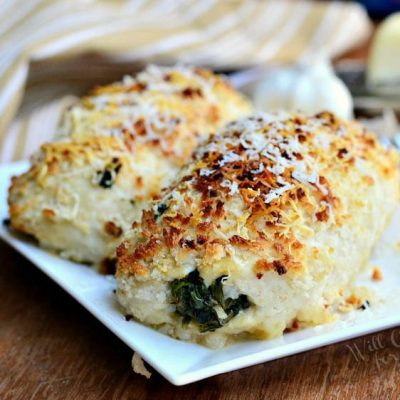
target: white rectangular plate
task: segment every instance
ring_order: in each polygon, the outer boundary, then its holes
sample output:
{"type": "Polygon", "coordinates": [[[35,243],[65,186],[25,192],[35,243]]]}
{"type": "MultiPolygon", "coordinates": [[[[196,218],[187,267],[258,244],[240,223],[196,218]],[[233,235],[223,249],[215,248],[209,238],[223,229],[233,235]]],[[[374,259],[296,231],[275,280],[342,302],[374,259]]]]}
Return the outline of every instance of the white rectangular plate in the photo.
{"type": "MultiPolygon", "coordinates": [[[[127,322],[119,311],[113,293],[115,284],[112,278],[100,275],[86,266],[64,260],[41,249],[35,244],[12,233],[2,223],[0,229],[0,237],[21,253],[69,293],[116,335],[135,351],[158,372],[175,385],[181,385],[196,381],[218,374],[261,363],[380,330],[400,325],[399,301],[400,297],[400,209],[371,260],[374,265],[380,265],[385,279],[380,282],[371,282],[370,271],[360,280],[360,284],[371,286],[380,300],[374,301],[368,310],[349,313],[337,322],[288,334],[274,340],[245,342],[219,350],[212,350],[198,345],[175,340],[156,331],[133,321],[127,322]]],[[[11,176],[25,171],[28,166],[27,161],[0,166],[0,220],[7,218],[7,190],[11,176]]]]}

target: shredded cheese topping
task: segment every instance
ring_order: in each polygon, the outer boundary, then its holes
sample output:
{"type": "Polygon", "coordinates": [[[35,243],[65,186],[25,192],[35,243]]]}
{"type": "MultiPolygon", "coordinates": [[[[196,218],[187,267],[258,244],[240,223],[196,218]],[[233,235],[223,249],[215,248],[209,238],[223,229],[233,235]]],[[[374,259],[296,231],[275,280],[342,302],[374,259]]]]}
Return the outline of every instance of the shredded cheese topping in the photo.
{"type": "Polygon", "coordinates": [[[135,77],[125,76],[122,81],[94,89],[77,104],[67,111],[64,124],[60,130],[61,137],[71,136],[75,139],[84,136],[92,135],[113,137],[122,140],[130,149],[141,143],[157,144],[165,154],[175,154],[180,156],[189,132],[191,137],[207,135],[230,119],[229,115],[232,111],[232,119],[243,106],[243,113],[251,108],[221,76],[214,75],[211,71],[184,66],[164,67],[150,65],[135,77]],[[224,104],[219,97],[222,92],[223,96],[232,94],[224,104]]]}
{"type": "MultiPolygon", "coordinates": [[[[237,163],[251,163],[257,161],[254,168],[249,170],[249,180],[254,181],[254,175],[273,176],[263,194],[264,202],[268,204],[282,196],[286,192],[295,187],[291,182],[293,179],[305,185],[313,185],[324,195],[328,195],[328,190],[319,180],[318,164],[313,156],[306,151],[308,145],[301,142],[303,135],[290,134],[290,116],[284,113],[273,115],[259,112],[255,116],[232,123],[220,132],[218,138],[214,139],[197,153],[198,159],[205,159],[207,155],[218,152],[224,155],[216,161],[216,168],[202,168],[199,172],[200,177],[208,178],[217,173],[223,167],[237,163]]],[[[224,179],[221,183],[221,187],[229,188],[230,194],[237,194],[239,186],[237,181],[231,179],[237,179],[238,175],[224,173],[224,179]]],[[[295,128],[298,133],[307,134],[322,126],[318,119],[312,119],[305,123],[301,123],[295,128]]],[[[330,135],[323,135],[324,141],[316,141],[317,147],[320,142],[323,148],[329,147],[331,139],[330,135]]]]}

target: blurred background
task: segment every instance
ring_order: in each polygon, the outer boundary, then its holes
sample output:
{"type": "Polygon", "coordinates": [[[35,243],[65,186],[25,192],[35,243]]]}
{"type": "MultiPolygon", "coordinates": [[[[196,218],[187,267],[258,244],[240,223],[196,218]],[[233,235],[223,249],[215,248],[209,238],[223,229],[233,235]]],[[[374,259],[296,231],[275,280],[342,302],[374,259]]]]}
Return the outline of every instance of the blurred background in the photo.
{"type": "Polygon", "coordinates": [[[273,110],[282,108],[313,112],[328,108],[346,118],[367,118],[372,128],[392,137],[399,131],[397,119],[400,108],[400,0],[328,1],[296,0],[88,0],[5,0],[0,15],[0,163],[25,158],[41,143],[52,138],[62,110],[92,86],[119,79],[125,74],[132,74],[148,62],[166,64],[185,63],[205,66],[227,74],[234,85],[248,94],[260,110],[273,110]]]}

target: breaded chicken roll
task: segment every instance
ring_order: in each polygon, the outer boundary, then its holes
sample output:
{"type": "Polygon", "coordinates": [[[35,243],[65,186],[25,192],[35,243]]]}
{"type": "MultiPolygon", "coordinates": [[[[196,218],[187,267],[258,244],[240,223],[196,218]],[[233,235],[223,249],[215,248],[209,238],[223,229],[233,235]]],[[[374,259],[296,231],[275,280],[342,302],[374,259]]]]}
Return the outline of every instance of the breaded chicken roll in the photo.
{"type": "Polygon", "coordinates": [[[251,105],[222,78],[207,70],[185,67],[162,67],[150,66],[134,78],[126,77],[120,82],[97,88],[66,112],[57,141],[43,145],[40,150],[32,159],[32,166],[28,172],[13,179],[9,194],[9,204],[11,224],[14,229],[34,236],[43,247],[59,252],[63,256],[77,261],[97,264],[107,260],[119,242],[121,236],[141,214],[150,199],[158,197],[161,189],[172,181],[183,164],[187,162],[198,142],[227,122],[251,112],[251,105]]]}
{"type": "Polygon", "coordinates": [[[118,248],[117,297],[126,313],[175,337],[218,347],[242,338],[272,338],[288,329],[331,321],[353,293],[353,283],[390,218],[399,198],[398,153],[382,147],[374,134],[368,132],[355,122],[342,121],[326,112],[310,117],[294,114],[260,114],[232,123],[198,149],[193,161],[180,173],[180,181],[170,188],[152,210],[144,212],[142,222],[135,225],[118,248]]]}

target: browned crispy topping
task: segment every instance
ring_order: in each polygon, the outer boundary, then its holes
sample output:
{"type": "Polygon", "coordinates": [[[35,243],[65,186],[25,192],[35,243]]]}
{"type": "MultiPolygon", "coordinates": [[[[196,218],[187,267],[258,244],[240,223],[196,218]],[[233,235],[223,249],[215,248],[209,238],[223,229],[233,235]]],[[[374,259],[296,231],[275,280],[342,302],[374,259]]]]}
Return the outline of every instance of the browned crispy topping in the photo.
{"type": "Polygon", "coordinates": [[[141,188],[142,186],[143,188],[143,177],[140,176],[136,178],[136,183],[137,187],[141,188]]]}
{"type": "Polygon", "coordinates": [[[265,261],[267,260],[261,259],[257,261],[255,266],[256,270],[262,270],[267,271],[271,269],[272,269],[273,266],[272,263],[265,261]]]}
{"type": "Polygon", "coordinates": [[[119,237],[122,235],[123,231],[123,230],[120,226],[116,225],[113,221],[107,221],[104,225],[104,229],[106,233],[107,233],[111,236],[115,237],[119,237]]]}
{"type": "Polygon", "coordinates": [[[51,209],[45,208],[42,212],[43,216],[50,219],[55,217],[56,215],[55,211],[51,209]]]}
{"type": "Polygon", "coordinates": [[[262,272],[259,271],[268,271],[272,270],[276,271],[279,275],[282,275],[287,273],[287,267],[279,260],[275,260],[271,262],[269,262],[263,259],[261,259],[257,261],[255,265],[256,275],[259,280],[258,276],[260,273],[262,278],[262,272]]]}
{"type": "Polygon", "coordinates": [[[180,213],[178,213],[173,217],[165,216],[164,219],[164,221],[168,222],[171,226],[179,227],[180,226],[185,226],[189,224],[190,222],[190,218],[189,216],[187,217],[180,213]]]}
{"type": "Polygon", "coordinates": [[[376,281],[379,281],[383,280],[383,275],[381,269],[378,267],[374,267],[372,277],[372,279],[376,281]]]}
{"type": "MultiPolygon", "coordinates": [[[[298,139],[300,143],[304,143],[307,139],[305,135],[301,134],[299,134],[298,137],[298,139]]],[[[302,131],[298,128],[296,128],[296,132],[300,131],[300,132],[302,131]]]]}
{"type": "Polygon", "coordinates": [[[327,222],[329,219],[329,210],[330,209],[326,208],[316,213],[316,217],[319,222],[327,222]]]}
{"type": "Polygon", "coordinates": [[[197,238],[197,242],[199,245],[203,245],[207,242],[207,238],[206,237],[202,235],[198,235],[197,238]]]}
{"type": "Polygon", "coordinates": [[[118,246],[116,250],[116,254],[118,258],[122,258],[126,256],[128,252],[128,243],[124,241],[118,246]]]}
{"type": "Polygon", "coordinates": [[[215,105],[211,105],[209,109],[209,118],[210,122],[214,123],[218,123],[221,117],[219,108],[215,105]]]}
{"type": "Polygon", "coordinates": [[[300,328],[300,324],[298,320],[296,319],[294,319],[291,326],[286,328],[284,331],[286,333],[288,333],[296,331],[300,328]]]}
{"type": "Polygon", "coordinates": [[[207,233],[212,227],[212,223],[210,222],[202,222],[197,225],[197,230],[198,232],[207,233]]]}
{"type": "Polygon", "coordinates": [[[282,262],[278,260],[274,260],[273,263],[274,268],[276,272],[280,275],[282,275],[286,273],[287,272],[287,268],[286,267],[282,262]]]}
{"type": "Polygon", "coordinates": [[[182,235],[184,231],[183,229],[180,229],[173,226],[169,227],[171,228],[164,228],[163,231],[163,236],[166,243],[170,248],[176,247],[180,241],[182,235]]]}
{"type": "Polygon", "coordinates": [[[146,90],[147,86],[146,84],[139,82],[138,83],[134,83],[129,89],[129,91],[134,92],[138,92],[140,93],[146,90]]]}
{"type": "Polygon", "coordinates": [[[145,125],[144,120],[143,118],[139,118],[134,124],[134,128],[137,134],[142,136],[146,135],[146,129],[145,125]]]}
{"type": "Polygon", "coordinates": [[[59,164],[56,158],[53,157],[52,159],[47,162],[47,166],[49,174],[56,174],[59,170],[59,164]]]}
{"type": "Polygon", "coordinates": [[[239,246],[247,246],[247,245],[252,242],[250,241],[249,240],[244,238],[237,235],[233,235],[229,240],[231,244],[239,246]]]}
{"type": "Polygon", "coordinates": [[[151,210],[144,210],[142,216],[142,226],[145,227],[143,231],[144,236],[150,237],[151,236],[153,232],[157,231],[158,229],[157,225],[155,221],[154,214],[151,210]]]}
{"type": "Polygon", "coordinates": [[[187,87],[189,88],[185,88],[182,92],[183,97],[192,98],[196,96],[201,97],[203,96],[203,94],[200,88],[193,88],[187,87]]]}
{"type": "Polygon", "coordinates": [[[337,154],[340,159],[344,158],[344,157],[348,152],[349,151],[345,148],[340,148],[342,149],[339,149],[337,154]]]}
{"type": "Polygon", "coordinates": [[[154,254],[157,248],[160,244],[159,240],[155,238],[151,238],[146,244],[139,244],[132,255],[132,259],[135,260],[139,260],[150,257],[154,254]]]}
{"type": "Polygon", "coordinates": [[[194,249],[196,248],[196,244],[194,240],[190,239],[186,239],[182,238],[179,242],[179,246],[182,248],[194,249]]]}
{"type": "Polygon", "coordinates": [[[353,305],[361,306],[362,300],[357,296],[353,294],[346,299],[346,303],[353,305]]]}
{"type": "Polygon", "coordinates": [[[116,271],[117,264],[117,260],[114,258],[110,258],[106,257],[108,258],[103,259],[99,267],[99,271],[101,274],[108,275],[114,275],[116,271]]]}

